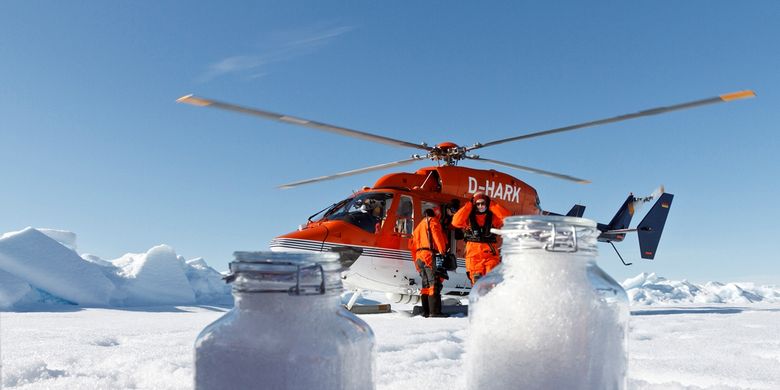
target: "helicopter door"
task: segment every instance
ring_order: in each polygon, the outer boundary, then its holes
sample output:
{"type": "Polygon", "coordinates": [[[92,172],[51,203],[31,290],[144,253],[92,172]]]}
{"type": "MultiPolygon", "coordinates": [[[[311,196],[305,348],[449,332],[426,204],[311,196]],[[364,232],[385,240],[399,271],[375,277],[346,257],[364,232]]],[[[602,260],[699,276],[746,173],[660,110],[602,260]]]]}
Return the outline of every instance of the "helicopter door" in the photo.
{"type": "MultiPolygon", "coordinates": [[[[425,218],[425,210],[429,209],[433,210],[436,216],[435,218],[439,219],[441,222],[441,216],[442,206],[436,202],[428,201],[421,201],[421,212],[422,210],[421,218],[425,218]]],[[[451,238],[447,237],[449,243],[451,238]]]]}
{"type": "Polygon", "coordinates": [[[448,252],[452,253],[461,258],[465,257],[465,243],[462,239],[462,234],[459,236],[458,232],[448,224],[451,222],[452,213],[446,217],[441,213],[447,213],[448,204],[441,204],[434,201],[421,201],[421,210],[433,209],[438,219],[439,217],[446,234],[448,231],[447,243],[448,241],[448,252]]]}

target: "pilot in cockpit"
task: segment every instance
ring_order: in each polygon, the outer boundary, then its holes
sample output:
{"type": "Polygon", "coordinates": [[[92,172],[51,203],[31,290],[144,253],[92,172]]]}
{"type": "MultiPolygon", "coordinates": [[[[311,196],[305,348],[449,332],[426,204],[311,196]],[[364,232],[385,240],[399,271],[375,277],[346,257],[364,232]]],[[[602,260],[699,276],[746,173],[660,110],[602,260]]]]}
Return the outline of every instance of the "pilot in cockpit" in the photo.
{"type": "Polygon", "coordinates": [[[380,231],[383,221],[383,207],[382,202],[375,199],[364,199],[358,210],[361,214],[365,215],[365,218],[358,218],[362,220],[367,220],[366,225],[372,224],[373,229],[365,229],[377,233],[380,231]]]}

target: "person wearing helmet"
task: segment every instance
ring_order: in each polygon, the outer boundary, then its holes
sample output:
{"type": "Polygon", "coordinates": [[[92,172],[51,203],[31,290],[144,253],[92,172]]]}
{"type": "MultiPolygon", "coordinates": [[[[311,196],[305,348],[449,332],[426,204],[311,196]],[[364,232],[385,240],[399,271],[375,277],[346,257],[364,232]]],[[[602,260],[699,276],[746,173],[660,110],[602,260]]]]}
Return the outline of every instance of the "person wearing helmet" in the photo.
{"type": "Polygon", "coordinates": [[[424,213],[425,217],[414,230],[408,244],[416,269],[420,274],[422,283],[421,296],[423,312],[424,317],[446,317],[441,311],[441,292],[446,272],[442,273],[437,267],[435,259],[446,252],[447,242],[440,223],[436,217],[433,209],[426,209],[424,213]]]}
{"type": "Polygon", "coordinates": [[[503,219],[512,213],[496,202],[491,202],[490,198],[483,192],[478,192],[473,195],[471,202],[467,203],[456,212],[452,219],[452,227],[464,229],[464,239],[466,243],[466,269],[472,284],[496,267],[500,262],[498,238],[495,234],[491,232],[491,228],[501,228],[503,224],[503,219]]]}

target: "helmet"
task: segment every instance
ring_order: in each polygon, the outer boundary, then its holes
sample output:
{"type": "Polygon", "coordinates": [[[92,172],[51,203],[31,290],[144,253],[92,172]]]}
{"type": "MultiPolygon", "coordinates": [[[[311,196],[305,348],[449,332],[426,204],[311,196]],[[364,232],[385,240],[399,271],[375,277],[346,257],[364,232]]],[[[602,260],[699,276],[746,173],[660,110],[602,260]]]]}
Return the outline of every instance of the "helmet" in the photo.
{"type": "Polygon", "coordinates": [[[480,214],[486,212],[490,205],[490,199],[485,193],[480,191],[475,193],[472,198],[472,203],[474,206],[475,212],[480,213],[480,214]],[[477,201],[481,201],[485,203],[486,207],[485,211],[480,211],[476,206],[477,201]]]}
{"type": "Polygon", "coordinates": [[[484,192],[480,191],[475,193],[474,194],[472,198],[472,202],[475,202],[479,200],[483,200],[489,203],[490,199],[484,192]]]}

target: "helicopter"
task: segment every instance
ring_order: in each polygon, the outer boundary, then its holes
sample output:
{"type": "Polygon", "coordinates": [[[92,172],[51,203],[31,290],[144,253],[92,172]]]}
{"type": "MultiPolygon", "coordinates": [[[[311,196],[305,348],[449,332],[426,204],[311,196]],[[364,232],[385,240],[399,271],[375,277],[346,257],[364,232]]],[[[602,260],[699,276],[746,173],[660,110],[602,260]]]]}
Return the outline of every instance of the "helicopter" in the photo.
{"type": "MultiPolygon", "coordinates": [[[[419,298],[421,285],[407,244],[413,230],[426,209],[433,209],[437,216],[445,217],[458,206],[470,201],[473,194],[480,190],[516,215],[562,215],[541,209],[537,190],[518,178],[496,170],[476,169],[457,165],[463,160],[478,161],[582,184],[590,181],[572,176],[508,162],[483,157],[473,152],[491,146],[713,104],[755,97],[750,89],[703,99],[649,109],[627,114],[465,146],[446,141],[432,146],[425,143],[415,143],[311,120],[190,95],[179,98],[176,102],[226,110],[378,143],[422,151],[406,159],[298,181],[280,185],[281,190],[338,178],[407,165],[422,160],[432,160],[437,164],[410,172],[391,173],[381,177],[370,187],[365,187],[312,215],[297,230],[276,237],[270,243],[270,251],[337,252],[345,269],[342,276],[345,287],[356,291],[368,290],[385,292],[392,301],[398,303],[415,303],[419,298]]],[[[631,264],[624,261],[614,244],[624,240],[627,233],[638,233],[640,254],[643,259],[654,259],[673,198],[661,188],[651,196],[639,197],[630,194],[609,223],[597,223],[598,241],[609,243],[626,266],[631,264]],[[657,200],[636,228],[628,227],[638,205],[657,200]]],[[[456,239],[453,230],[450,237],[450,251],[457,256],[457,269],[449,272],[449,279],[444,282],[442,294],[465,295],[472,289],[465,271],[465,242],[456,239]]],[[[582,217],[586,206],[575,205],[565,216],[582,217]]],[[[354,295],[347,307],[353,306],[359,293],[354,295]]]]}

